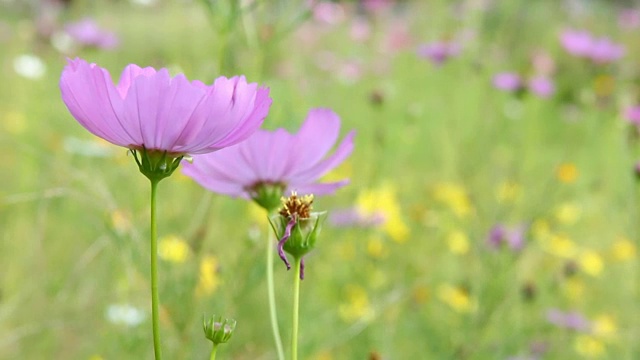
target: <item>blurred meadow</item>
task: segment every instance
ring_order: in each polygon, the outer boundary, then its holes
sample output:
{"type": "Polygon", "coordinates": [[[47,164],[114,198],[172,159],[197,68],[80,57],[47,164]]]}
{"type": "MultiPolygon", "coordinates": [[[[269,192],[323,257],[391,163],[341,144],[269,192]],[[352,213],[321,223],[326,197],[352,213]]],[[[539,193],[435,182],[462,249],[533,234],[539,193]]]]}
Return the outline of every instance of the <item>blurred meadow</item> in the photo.
{"type": "MultiPolygon", "coordinates": [[[[297,130],[311,107],[332,108],[342,118],[341,137],[354,128],[357,132],[354,154],[326,179],[350,178],[350,184],[331,196],[316,198],[315,209],[330,212],[315,250],[307,258],[301,296],[300,353],[301,359],[640,359],[639,222],[640,98],[640,7],[625,1],[565,0],[351,1],[221,0],[41,1],[1,0],[0,5],[0,236],[0,359],[151,359],[153,353],[149,294],[148,185],[127,151],[91,135],[76,122],[62,102],[58,82],[67,58],[80,57],[108,69],[116,80],[126,64],[161,67],[210,84],[216,77],[240,74],[271,89],[273,104],[263,128],[297,130]],[[75,37],[68,25],[82,20],[99,39],[75,37]],[[586,37],[596,49],[587,53],[579,46],[586,37]]],[[[263,256],[268,227],[263,211],[247,201],[210,193],[178,171],[160,184],[159,206],[161,330],[167,359],[205,359],[211,346],[202,333],[202,314],[219,314],[239,321],[232,340],[220,348],[219,359],[276,359],[267,311],[263,256]]],[[[290,337],[292,275],[276,258],[275,279],[281,332],[286,345],[290,337]]]]}

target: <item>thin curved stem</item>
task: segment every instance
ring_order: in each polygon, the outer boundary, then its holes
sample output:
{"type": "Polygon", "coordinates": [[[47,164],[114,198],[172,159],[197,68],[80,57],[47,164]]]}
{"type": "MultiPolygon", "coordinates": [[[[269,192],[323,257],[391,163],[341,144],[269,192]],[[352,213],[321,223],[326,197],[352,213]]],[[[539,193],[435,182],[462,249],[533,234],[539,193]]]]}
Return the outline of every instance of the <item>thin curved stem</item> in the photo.
{"type": "Polygon", "coordinates": [[[273,268],[274,260],[274,251],[275,253],[274,244],[275,244],[271,228],[267,230],[268,236],[267,235],[268,242],[266,248],[266,268],[267,284],[269,308],[271,325],[278,358],[280,360],[285,360],[284,351],[279,329],[276,305],[274,283],[274,272],[273,268]]]}
{"type": "Polygon", "coordinates": [[[291,360],[298,360],[297,348],[298,342],[298,334],[299,312],[299,298],[301,278],[300,279],[301,269],[301,257],[296,257],[294,261],[295,274],[294,275],[293,303],[293,315],[291,349],[291,360]]]}
{"type": "Polygon", "coordinates": [[[150,237],[151,245],[151,284],[152,306],[152,317],[153,335],[155,359],[160,360],[162,359],[159,327],[159,295],[158,291],[157,250],[157,232],[156,209],[156,196],[159,180],[151,180],[151,199],[150,203],[151,211],[150,237]]]}

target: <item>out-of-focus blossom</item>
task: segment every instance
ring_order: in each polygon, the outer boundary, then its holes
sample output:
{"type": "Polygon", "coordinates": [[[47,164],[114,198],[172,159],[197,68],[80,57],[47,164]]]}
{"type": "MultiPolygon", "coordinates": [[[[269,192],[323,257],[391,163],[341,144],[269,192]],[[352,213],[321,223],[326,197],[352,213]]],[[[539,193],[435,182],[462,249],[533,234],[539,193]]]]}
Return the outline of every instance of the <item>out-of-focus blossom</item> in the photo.
{"type": "Polygon", "coordinates": [[[35,80],[43,77],[46,73],[46,65],[43,60],[38,57],[34,55],[28,54],[24,54],[16,57],[13,62],[13,67],[15,72],[19,75],[26,78],[35,80]]]}
{"type": "Polygon", "coordinates": [[[68,23],[65,27],[65,32],[77,43],[82,46],[99,48],[104,49],[112,49],[118,46],[119,40],[116,34],[100,27],[96,22],[96,21],[90,18],[86,18],[76,22],[68,23]]]}
{"type": "Polygon", "coordinates": [[[624,46],[613,42],[607,37],[594,38],[588,31],[568,29],[561,34],[560,39],[562,45],[568,53],[577,57],[587,58],[596,64],[607,64],[615,61],[624,56],[625,52],[624,46]]]}
{"type": "Polygon", "coordinates": [[[555,93],[555,85],[553,81],[549,78],[544,76],[537,76],[529,79],[528,84],[528,89],[534,94],[542,98],[547,98],[551,96],[555,93]]]}
{"type": "Polygon", "coordinates": [[[569,53],[575,56],[580,57],[585,57],[589,55],[591,50],[593,41],[592,36],[589,32],[582,30],[567,29],[561,33],[560,38],[561,43],[565,50],[569,53]]]}
{"type": "Polygon", "coordinates": [[[636,106],[631,106],[627,108],[624,112],[624,118],[630,123],[636,126],[640,127],[640,105],[634,105],[636,106]]]}
{"type": "Polygon", "coordinates": [[[283,129],[272,131],[260,130],[247,140],[237,145],[206,155],[194,156],[193,162],[184,162],[183,172],[207,189],[218,193],[255,200],[264,187],[275,187],[277,204],[283,194],[295,191],[302,193],[320,195],[329,194],[348,183],[346,179],[330,183],[318,183],[320,178],[344,161],[352,152],[355,132],[350,132],[331,155],[327,155],[338,139],[341,124],[339,116],[329,109],[312,109],[297,134],[292,134],[283,129]]]}
{"type": "Polygon", "coordinates": [[[632,30],[637,29],[640,25],[640,9],[624,9],[619,12],[618,17],[618,24],[620,28],[627,30],[632,30]]]}
{"type": "Polygon", "coordinates": [[[576,311],[564,312],[558,309],[549,309],[546,314],[546,318],[548,322],[558,327],[577,331],[581,331],[585,332],[591,329],[591,324],[587,318],[580,313],[576,311]]]}
{"type": "Polygon", "coordinates": [[[448,206],[453,213],[459,218],[463,218],[473,213],[474,212],[474,208],[468,195],[464,187],[455,183],[449,183],[445,182],[434,185],[433,195],[436,200],[448,206]]]}
{"type": "Polygon", "coordinates": [[[504,203],[513,202],[518,199],[522,192],[522,186],[518,183],[512,180],[506,180],[498,185],[496,192],[496,200],[500,203],[504,203]]]}
{"type": "Polygon", "coordinates": [[[345,10],[341,4],[329,1],[311,1],[311,5],[312,13],[314,20],[320,23],[329,25],[333,25],[337,24],[341,22],[345,19],[345,10]]]}
{"type": "Polygon", "coordinates": [[[522,89],[522,80],[519,74],[509,72],[497,73],[493,78],[493,84],[497,89],[512,92],[522,89]]]}
{"type": "Polygon", "coordinates": [[[207,255],[202,258],[200,263],[198,283],[196,289],[196,295],[201,296],[207,296],[214,293],[221,283],[221,281],[218,275],[219,269],[219,261],[215,256],[207,255]]]}
{"type": "Polygon", "coordinates": [[[182,155],[212,152],[241,142],[253,134],[262,123],[268,112],[271,102],[266,88],[259,88],[257,84],[247,83],[244,77],[225,78],[220,76],[212,85],[208,86],[199,81],[189,81],[181,74],[172,78],[167,69],[156,70],[150,67],[141,68],[133,64],[126,67],[118,84],[114,85],[107,70],[79,59],[69,61],[62,74],[60,84],[63,100],[71,113],[81,125],[94,134],[114,144],[138,151],[156,151],[176,158],[182,155]]]}
{"type": "Polygon", "coordinates": [[[575,224],[581,218],[582,214],[582,208],[578,204],[570,202],[566,202],[558,205],[555,209],[554,214],[556,219],[560,224],[569,226],[575,224]]]}
{"type": "Polygon", "coordinates": [[[602,341],[594,336],[590,335],[583,335],[576,336],[574,345],[575,351],[584,358],[601,358],[604,354],[606,350],[605,345],[602,341]]]}
{"type": "Polygon", "coordinates": [[[410,46],[411,46],[413,40],[411,31],[410,31],[406,22],[393,22],[390,26],[386,33],[386,40],[384,44],[385,48],[381,50],[390,53],[396,53],[410,46]]]}
{"type": "Polygon", "coordinates": [[[592,44],[588,56],[594,63],[599,64],[605,64],[613,62],[619,59],[624,56],[625,52],[625,48],[620,44],[614,43],[609,39],[605,37],[600,37],[602,38],[595,39],[592,44]]]}
{"type": "Polygon", "coordinates": [[[438,41],[426,44],[419,47],[418,51],[418,55],[426,59],[430,60],[433,64],[437,65],[441,65],[449,59],[459,54],[460,50],[460,45],[454,42],[442,41],[438,41]]]}
{"type": "Polygon", "coordinates": [[[592,321],[591,332],[596,336],[600,338],[607,339],[613,339],[616,335],[618,330],[618,326],[614,317],[610,315],[606,314],[602,314],[595,317],[592,321]]]}
{"type": "Polygon", "coordinates": [[[617,261],[628,261],[634,259],[636,256],[637,250],[636,246],[632,241],[625,237],[621,237],[616,240],[611,247],[610,252],[613,259],[617,261]]]}
{"type": "Polygon", "coordinates": [[[438,298],[458,313],[472,313],[476,311],[477,307],[477,301],[471,297],[467,290],[458,286],[453,286],[449,284],[444,284],[439,286],[437,290],[438,298]]]}
{"type": "Polygon", "coordinates": [[[556,170],[556,176],[559,181],[566,184],[572,184],[578,179],[579,175],[579,171],[576,165],[572,163],[561,163],[556,170]]]}
{"type": "Polygon", "coordinates": [[[386,11],[390,9],[393,4],[394,4],[395,0],[361,0],[362,5],[365,10],[374,13],[381,13],[386,11]]]}
{"type": "Polygon", "coordinates": [[[526,226],[521,225],[510,227],[501,224],[497,224],[491,229],[487,238],[487,244],[493,248],[498,248],[504,244],[514,251],[520,250],[524,247],[526,226]]]}
{"type": "Polygon", "coordinates": [[[107,320],[114,324],[118,325],[122,325],[130,327],[136,326],[140,324],[144,321],[146,317],[145,313],[141,310],[131,305],[127,304],[115,304],[108,306],[106,313],[107,320]]]}
{"type": "Polygon", "coordinates": [[[371,304],[366,290],[359,285],[352,285],[346,288],[346,302],[339,305],[338,310],[340,316],[344,321],[348,322],[363,321],[367,322],[372,320],[375,316],[375,311],[371,304]]]}
{"type": "Polygon", "coordinates": [[[175,235],[170,235],[164,237],[159,240],[158,245],[158,256],[162,259],[168,262],[175,263],[184,263],[191,254],[191,251],[188,243],[183,239],[175,235]]]}
{"type": "Polygon", "coordinates": [[[556,68],[555,60],[553,58],[548,52],[539,50],[534,53],[531,58],[531,63],[535,73],[541,76],[551,76],[555,72],[556,68]]]}
{"type": "Polygon", "coordinates": [[[459,230],[455,230],[450,233],[447,238],[447,243],[450,252],[456,255],[463,255],[469,252],[470,245],[469,244],[469,239],[466,233],[459,230]]]}
{"type": "Polygon", "coordinates": [[[590,250],[585,250],[581,252],[578,258],[579,265],[583,272],[591,276],[596,277],[600,276],[604,268],[604,262],[602,258],[596,251],[590,250]]]}
{"type": "Polygon", "coordinates": [[[351,209],[341,210],[337,215],[330,215],[329,222],[336,226],[372,226],[381,228],[390,238],[398,242],[405,242],[409,235],[409,229],[403,218],[397,198],[395,188],[387,184],[377,189],[366,190],[361,192],[357,198],[355,207],[351,209]],[[344,214],[344,217],[340,218],[339,214],[344,214]]]}
{"type": "Polygon", "coordinates": [[[350,28],[350,36],[352,40],[359,42],[363,42],[367,40],[371,37],[371,26],[367,20],[360,17],[356,17],[353,21],[350,28]]]}

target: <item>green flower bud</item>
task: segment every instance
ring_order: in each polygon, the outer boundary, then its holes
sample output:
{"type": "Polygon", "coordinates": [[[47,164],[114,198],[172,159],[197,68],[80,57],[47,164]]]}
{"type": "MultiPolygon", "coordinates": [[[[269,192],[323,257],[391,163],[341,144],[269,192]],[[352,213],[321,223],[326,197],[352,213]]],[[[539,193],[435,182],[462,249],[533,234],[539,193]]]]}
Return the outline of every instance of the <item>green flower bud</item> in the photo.
{"type": "Polygon", "coordinates": [[[236,321],[232,319],[224,319],[220,316],[213,315],[208,319],[203,318],[203,326],[205,337],[211,341],[216,345],[227,342],[231,337],[236,326],[236,321]]]}
{"type": "Polygon", "coordinates": [[[253,200],[262,207],[270,213],[278,208],[281,202],[282,195],[285,189],[285,185],[281,183],[260,182],[250,187],[249,192],[253,200]]]}

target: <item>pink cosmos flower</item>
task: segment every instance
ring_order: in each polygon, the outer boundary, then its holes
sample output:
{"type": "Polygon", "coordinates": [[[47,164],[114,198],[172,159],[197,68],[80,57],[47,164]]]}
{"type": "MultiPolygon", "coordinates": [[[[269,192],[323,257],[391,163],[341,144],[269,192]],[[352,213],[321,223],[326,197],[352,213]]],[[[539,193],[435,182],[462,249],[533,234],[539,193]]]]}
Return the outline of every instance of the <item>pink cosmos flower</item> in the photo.
{"type": "Polygon", "coordinates": [[[447,61],[448,59],[457,55],[460,51],[460,45],[456,43],[452,42],[440,41],[436,41],[431,43],[425,44],[419,47],[418,51],[418,55],[422,57],[431,61],[435,65],[440,65],[447,61]]]}
{"type": "Polygon", "coordinates": [[[581,57],[584,56],[588,56],[592,46],[593,41],[592,37],[590,33],[586,31],[568,29],[563,32],[560,37],[561,43],[567,52],[575,56],[581,57]]]}
{"type": "Polygon", "coordinates": [[[528,89],[533,93],[538,96],[542,98],[547,98],[553,95],[556,89],[553,80],[545,76],[537,76],[532,78],[528,82],[528,89]]]}
{"type": "Polygon", "coordinates": [[[640,105],[636,106],[632,106],[627,108],[624,113],[624,118],[630,123],[636,126],[640,126],[640,105]]]}
{"type": "Polygon", "coordinates": [[[279,191],[277,195],[278,200],[285,192],[295,191],[305,194],[323,195],[331,193],[348,183],[347,179],[331,183],[318,183],[318,179],[345,160],[353,150],[353,131],[346,136],[331,156],[326,156],[337,140],[340,128],[340,118],[330,109],[314,109],[309,112],[305,121],[298,133],[294,135],[283,129],[273,131],[259,130],[247,140],[237,145],[210,154],[195,156],[192,163],[184,162],[183,173],[211,191],[236,197],[253,198],[262,186],[277,186],[279,191]]]}
{"type": "Polygon", "coordinates": [[[66,33],[76,42],[84,46],[90,46],[105,49],[113,49],[119,44],[119,40],[115,33],[100,28],[94,20],[90,18],[86,18],[80,21],[67,24],[65,28],[66,33]]]}
{"type": "Polygon", "coordinates": [[[167,153],[176,158],[182,155],[212,152],[235,144],[246,139],[259,128],[267,114],[271,104],[268,89],[246,81],[243,76],[230,78],[220,77],[210,86],[198,81],[189,81],[182,73],[172,78],[167,69],[142,68],[132,63],[125,68],[118,83],[114,85],[108,70],[78,58],[68,61],[60,80],[62,99],[73,116],[91,133],[114,144],[134,150],[155,150],[167,153]]]}
{"type": "Polygon", "coordinates": [[[594,40],[589,51],[588,56],[594,63],[599,64],[605,64],[613,62],[619,59],[624,56],[625,52],[625,48],[621,45],[613,42],[609,39],[605,37],[594,39],[594,40]]]}
{"type": "Polygon", "coordinates": [[[498,89],[506,91],[516,91],[522,88],[522,79],[518,74],[510,72],[497,73],[493,78],[493,85],[498,89]]]}

